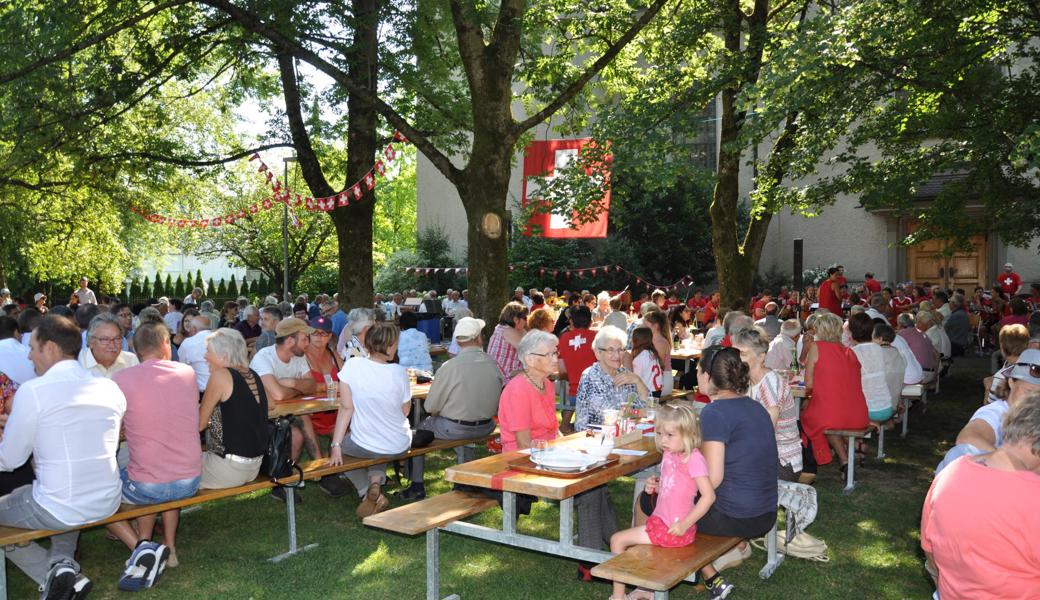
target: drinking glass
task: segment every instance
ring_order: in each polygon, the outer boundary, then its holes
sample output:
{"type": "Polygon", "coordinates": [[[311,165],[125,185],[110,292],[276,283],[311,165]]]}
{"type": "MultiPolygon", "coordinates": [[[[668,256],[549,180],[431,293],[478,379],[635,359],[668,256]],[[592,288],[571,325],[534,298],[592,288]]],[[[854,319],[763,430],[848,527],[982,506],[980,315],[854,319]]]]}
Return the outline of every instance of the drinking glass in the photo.
{"type": "Polygon", "coordinates": [[[658,404],[658,399],[653,396],[648,396],[646,403],[646,420],[652,422],[655,420],[656,412],[658,404]]]}
{"type": "Polygon", "coordinates": [[[549,444],[548,440],[540,439],[532,442],[531,450],[531,454],[532,458],[542,456],[547,452],[549,448],[549,444]]]}

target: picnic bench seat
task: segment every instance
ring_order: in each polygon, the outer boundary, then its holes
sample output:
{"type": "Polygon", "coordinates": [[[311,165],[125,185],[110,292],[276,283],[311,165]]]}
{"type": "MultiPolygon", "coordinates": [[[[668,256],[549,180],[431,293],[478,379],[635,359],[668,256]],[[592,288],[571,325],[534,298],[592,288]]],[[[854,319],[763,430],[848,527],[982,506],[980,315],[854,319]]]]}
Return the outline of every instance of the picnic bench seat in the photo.
{"type": "Polygon", "coordinates": [[[713,536],[699,533],[691,545],[679,548],[667,548],[649,545],[637,545],[594,567],[591,572],[594,577],[616,581],[655,591],[655,600],[667,599],[669,591],[693,573],[706,566],[741,542],[741,538],[713,536]]]}
{"type": "Polygon", "coordinates": [[[847,453],[848,465],[846,481],[846,485],[843,489],[844,494],[848,494],[853,491],[855,486],[854,475],[855,453],[855,439],[861,439],[870,438],[872,433],[876,428],[869,425],[866,429],[844,430],[829,429],[824,431],[825,435],[834,435],[847,438],[848,448],[847,453]]]}
{"type": "MultiPolygon", "coordinates": [[[[298,473],[275,482],[265,477],[261,476],[251,482],[232,488],[199,490],[193,497],[157,504],[145,505],[121,504],[119,509],[111,516],[94,522],[69,528],[63,531],[82,530],[174,509],[189,507],[220,499],[272,488],[281,485],[291,486],[301,480],[298,473]]],[[[345,457],[342,465],[329,466],[324,458],[311,460],[300,464],[304,480],[316,480],[322,477],[377,465],[394,460],[402,460],[436,451],[485,441],[494,435],[458,440],[436,439],[430,444],[421,448],[413,448],[395,458],[361,458],[345,457]]],[[[0,562],[5,559],[5,547],[25,543],[57,534],[62,531],[24,529],[12,527],[0,526],[0,562]]],[[[286,487],[286,499],[289,535],[289,551],[271,558],[271,562],[277,562],[287,557],[318,546],[313,544],[301,548],[297,546],[294,494],[293,487],[286,487]]],[[[6,598],[6,577],[0,569],[0,600],[6,598]]]]}
{"type": "Polygon", "coordinates": [[[452,491],[363,518],[363,524],[372,527],[412,536],[427,532],[452,522],[467,518],[497,506],[497,500],[485,495],[462,491],[452,491]]]}

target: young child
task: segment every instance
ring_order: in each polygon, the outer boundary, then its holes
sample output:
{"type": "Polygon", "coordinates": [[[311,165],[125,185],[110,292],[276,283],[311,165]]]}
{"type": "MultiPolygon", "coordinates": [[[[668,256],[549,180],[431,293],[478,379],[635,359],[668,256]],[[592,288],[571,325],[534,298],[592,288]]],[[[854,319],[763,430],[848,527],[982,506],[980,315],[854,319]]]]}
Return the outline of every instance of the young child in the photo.
{"type": "Polygon", "coordinates": [[[630,354],[625,356],[626,367],[640,377],[652,395],[659,398],[661,396],[662,378],[661,360],[654,346],[653,339],[653,333],[648,327],[637,327],[632,334],[632,349],[630,354]]]}
{"type": "MultiPolygon", "coordinates": [[[[707,464],[699,449],[701,438],[698,418],[693,408],[686,404],[673,404],[659,407],[655,423],[657,448],[663,452],[660,477],[652,477],[647,480],[645,493],[651,496],[657,494],[656,504],[645,525],[624,530],[612,535],[610,551],[617,554],[634,545],[649,544],[665,547],[681,547],[693,543],[696,531],[696,523],[708,510],[715,500],[715,493],[708,476],[707,464]]],[[[624,583],[614,582],[611,600],[653,598],[652,593],[645,590],[637,590],[626,596],[624,583]]]]}

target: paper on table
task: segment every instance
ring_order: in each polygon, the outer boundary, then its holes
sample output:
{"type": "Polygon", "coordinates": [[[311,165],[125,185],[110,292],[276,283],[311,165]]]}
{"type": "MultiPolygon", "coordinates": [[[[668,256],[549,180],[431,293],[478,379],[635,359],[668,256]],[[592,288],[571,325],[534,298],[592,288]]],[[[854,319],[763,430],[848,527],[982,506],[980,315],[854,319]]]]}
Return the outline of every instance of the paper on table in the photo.
{"type": "Polygon", "coordinates": [[[647,451],[640,450],[626,449],[617,449],[617,448],[612,451],[612,453],[621,455],[640,456],[646,455],[647,451]]]}
{"type": "Polygon", "coordinates": [[[529,455],[531,451],[528,447],[528,449],[523,449],[518,451],[518,453],[522,454],[526,454],[529,455]]]}

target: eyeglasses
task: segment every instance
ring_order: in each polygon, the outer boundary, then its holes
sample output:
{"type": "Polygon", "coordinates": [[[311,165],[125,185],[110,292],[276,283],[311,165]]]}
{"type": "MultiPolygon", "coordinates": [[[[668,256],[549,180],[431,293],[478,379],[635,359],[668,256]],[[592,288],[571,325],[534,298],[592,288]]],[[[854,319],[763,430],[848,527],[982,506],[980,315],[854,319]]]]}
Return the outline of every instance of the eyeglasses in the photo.
{"type": "Polygon", "coordinates": [[[104,345],[114,345],[121,342],[123,338],[117,337],[95,337],[94,340],[104,345]]]}
{"type": "Polygon", "coordinates": [[[554,350],[548,353],[536,353],[532,352],[528,354],[543,357],[558,357],[560,353],[556,350],[554,350]]]}
{"type": "Polygon", "coordinates": [[[602,352],[609,354],[616,354],[620,355],[624,352],[624,348],[607,348],[597,347],[596,349],[602,352]]]}
{"type": "Polygon", "coordinates": [[[1019,362],[1021,363],[1016,363],[1016,367],[1028,367],[1030,377],[1040,379],[1040,365],[1029,363],[1023,363],[1019,362]]]}

